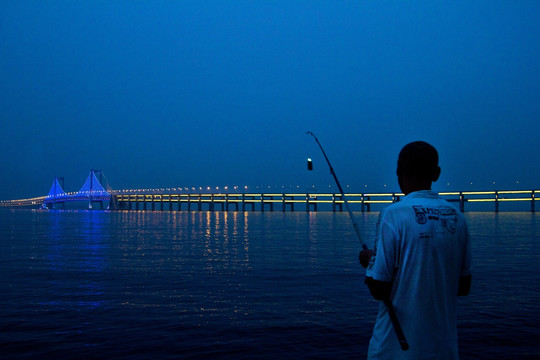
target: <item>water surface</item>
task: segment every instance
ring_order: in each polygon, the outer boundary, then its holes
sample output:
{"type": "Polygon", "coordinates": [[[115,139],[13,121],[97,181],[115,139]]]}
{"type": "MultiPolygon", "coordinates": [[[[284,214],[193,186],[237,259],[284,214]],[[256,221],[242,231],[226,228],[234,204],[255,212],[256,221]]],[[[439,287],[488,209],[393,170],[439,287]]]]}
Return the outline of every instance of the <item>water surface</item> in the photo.
{"type": "MultiPolygon", "coordinates": [[[[7,358],[166,358],[267,359],[284,358],[307,359],[363,359],[365,355],[376,314],[377,305],[363,284],[364,271],[356,261],[360,247],[346,213],[264,212],[142,212],[4,210],[0,212],[0,272],[0,317],[0,354],[7,358]]],[[[459,300],[459,330],[461,359],[536,359],[540,355],[538,321],[540,312],[537,268],[540,257],[536,242],[540,237],[540,216],[530,213],[467,213],[473,245],[475,267],[471,296],[459,300]]],[[[377,213],[357,213],[358,221],[369,244],[373,241],[377,213]]]]}

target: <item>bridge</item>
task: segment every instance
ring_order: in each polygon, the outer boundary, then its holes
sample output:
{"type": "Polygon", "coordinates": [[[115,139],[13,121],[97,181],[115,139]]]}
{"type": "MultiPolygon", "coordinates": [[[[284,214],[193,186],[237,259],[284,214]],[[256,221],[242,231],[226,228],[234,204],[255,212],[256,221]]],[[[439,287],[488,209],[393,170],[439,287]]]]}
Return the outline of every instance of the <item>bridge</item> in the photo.
{"type": "MultiPolygon", "coordinates": [[[[244,193],[237,192],[227,193],[186,193],[180,189],[111,190],[101,170],[91,170],[85,182],[77,193],[66,193],[63,188],[63,178],[55,178],[48,195],[26,199],[0,201],[0,207],[26,207],[55,209],[71,201],[88,202],[87,209],[93,209],[93,204],[100,203],[100,209],[132,211],[144,210],[153,211],[299,211],[343,211],[344,200],[341,194],[329,193],[244,193]]],[[[492,190],[488,191],[466,191],[440,192],[441,197],[456,204],[463,213],[472,207],[475,211],[473,204],[489,204],[486,209],[497,212],[502,208],[503,211],[507,209],[505,203],[528,204],[527,211],[535,212],[536,202],[540,200],[540,190],[492,190]]],[[[379,210],[384,206],[398,201],[405,195],[401,193],[349,193],[345,195],[353,211],[368,211],[379,210]]]]}
{"type": "Polygon", "coordinates": [[[105,203],[108,210],[112,199],[112,194],[105,189],[102,184],[104,175],[102,170],[96,170],[92,169],[89,174],[85,182],[78,192],[69,194],[65,192],[60,182],[64,183],[63,178],[55,178],[48,195],[43,198],[42,203],[42,208],[56,209],[57,204],[61,204],[64,208],[66,202],[77,201],[83,201],[88,202],[88,209],[92,209],[94,203],[99,203],[101,208],[104,209],[105,203]],[[99,180],[97,176],[101,177],[99,180]]]}
{"type": "MultiPolygon", "coordinates": [[[[125,190],[113,195],[118,210],[182,211],[232,211],[293,211],[297,210],[314,211],[343,211],[344,200],[341,194],[331,193],[193,193],[189,194],[167,193],[163,191],[145,192],[121,193],[130,191],[125,190]]],[[[529,203],[530,212],[535,212],[535,203],[540,200],[540,190],[521,190],[493,191],[473,191],[439,192],[440,196],[450,202],[455,203],[462,213],[466,211],[466,204],[493,204],[492,211],[499,212],[501,204],[516,203],[529,203]]],[[[401,193],[350,193],[345,196],[353,211],[367,211],[378,210],[377,206],[390,204],[398,201],[405,195],[401,193]]]]}

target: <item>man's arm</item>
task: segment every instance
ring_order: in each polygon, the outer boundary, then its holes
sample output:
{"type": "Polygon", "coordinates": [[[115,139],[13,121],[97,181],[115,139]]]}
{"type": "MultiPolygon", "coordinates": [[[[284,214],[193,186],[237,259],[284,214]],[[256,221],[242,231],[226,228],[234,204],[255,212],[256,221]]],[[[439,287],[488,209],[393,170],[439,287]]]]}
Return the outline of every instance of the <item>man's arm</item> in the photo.
{"type": "Polygon", "coordinates": [[[471,285],[472,276],[470,275],[468,276],[464,276],[460,277],[458,289],[458,296],[466,296],[468,295],[470,291],[471,285]]]}
{"type": "MultiPolygon", "coordinates": [[[[388,299],[390,295],[391,289],[391,282],[387,282],[383,281],[375,280],[371,277],[366,276],[365,283],[370,291],[371,295],[377,300],[383,301],[388,299]]],[[[359,260],[361,265],[366,269],[373,255],[373,250],[362,250],[359,255],[359,260]]]]}
{"type": "MultiPolygon", "coordinates": [[[[391,282],[379,281],[374,279],[370,277],[366,277],[365,282],[369,289],[372,296],[377,300],[383,301],[389,298],[391,292],[392,284],[391,282]]],[[[466,276],[460,277],[459,285],[458,290],[458,296],[467,296],[470,292],[472,276],[466,276]]]]}
{"type": "Polygon", "coordinates": [[[370,277],[366,277],[365,282],[369,289],[372,296],[377,300],[383,301],[389,299],[392,287],[392,283],[383,281],[375,280],[370,277]]]}

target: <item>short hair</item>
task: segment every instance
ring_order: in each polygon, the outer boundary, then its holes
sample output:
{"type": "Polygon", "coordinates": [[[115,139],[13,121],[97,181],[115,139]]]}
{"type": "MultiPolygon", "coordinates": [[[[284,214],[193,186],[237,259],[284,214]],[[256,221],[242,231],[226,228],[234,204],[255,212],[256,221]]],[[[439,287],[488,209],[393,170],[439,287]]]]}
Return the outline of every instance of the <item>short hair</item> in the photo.
{"type": "Polygon", "coordinates": [[[438,152],[433,146],[423,141],[416,141],[408,144],[403,147],[399,154],[398,161],[397,172],[398,176],[403,175],[413,176],[417,178],[431,180],[438,168],[438,152]]]}

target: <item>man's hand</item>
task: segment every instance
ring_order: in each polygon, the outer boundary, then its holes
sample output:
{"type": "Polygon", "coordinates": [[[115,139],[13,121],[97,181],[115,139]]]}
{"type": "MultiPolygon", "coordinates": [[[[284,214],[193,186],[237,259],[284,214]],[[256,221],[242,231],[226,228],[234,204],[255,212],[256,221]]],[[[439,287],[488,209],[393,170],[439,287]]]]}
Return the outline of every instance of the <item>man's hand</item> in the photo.
{"type": "Polygon", "coordinates": [[[359,254],[359,261],[362,267],[367,268],[368,265],[373,254],[373,250],[369,249],[367,250],[362,250],[359,254]]]}

